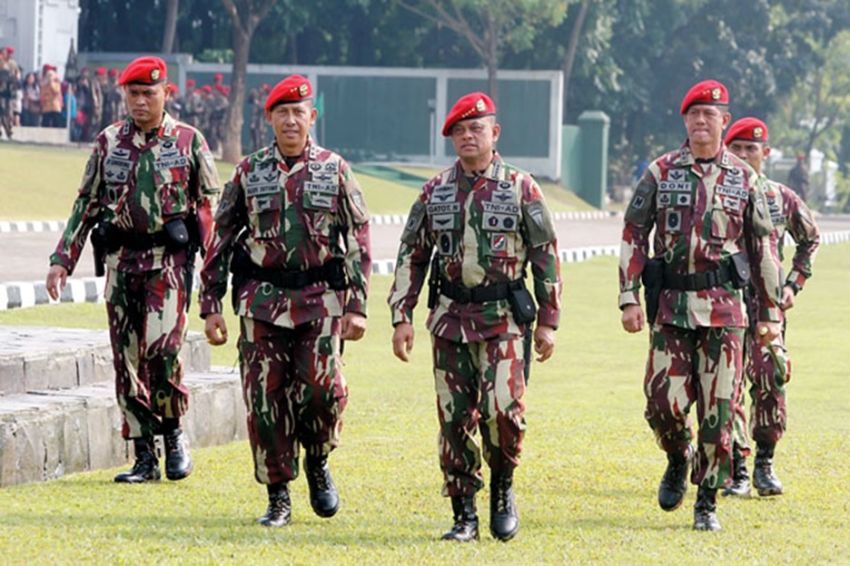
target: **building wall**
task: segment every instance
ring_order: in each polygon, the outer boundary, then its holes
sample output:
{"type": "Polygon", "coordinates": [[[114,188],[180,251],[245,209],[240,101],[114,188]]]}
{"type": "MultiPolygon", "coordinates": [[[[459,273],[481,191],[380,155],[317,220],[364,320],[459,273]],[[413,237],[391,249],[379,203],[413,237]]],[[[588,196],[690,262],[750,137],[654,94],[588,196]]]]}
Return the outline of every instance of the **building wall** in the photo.
{"type": "Polygon", "coordinates": [[[15,48],[15,58],[20,66],[27,72],[40,68],[44,63],[54,64],[58,69],[60,77],[64,75],[64,68],[72,40],[76,49],[78,34],[79,0],[0,0],[0,46],[10,45],[15,48]]]}

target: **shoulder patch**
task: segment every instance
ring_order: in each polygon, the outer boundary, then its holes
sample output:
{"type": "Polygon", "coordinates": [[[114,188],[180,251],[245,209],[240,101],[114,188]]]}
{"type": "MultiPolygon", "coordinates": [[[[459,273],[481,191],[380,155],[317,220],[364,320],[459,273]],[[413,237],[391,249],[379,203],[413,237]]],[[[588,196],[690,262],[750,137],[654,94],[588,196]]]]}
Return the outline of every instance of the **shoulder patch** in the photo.
{"type": "Polygon", "coordinates": [[[418,198],[410,209],[407,222],[405,226],[401,237],[401,241],[406,244],[411,246],[415,244],[420,229],[424,220],[426,212],[426,205],[418,198]]]}
{"type": "Polygon", "coordinates": [[[533,248],[555,240],[556,235],[551,215],[543,200],[536,200],[523,204],[522,213],[528,239],[528,245],[533,248]]]}
{"type": "Polygon", "coordinates": [[[627,209],[624,216],[625,221],[641,226],[644,226],[650,219],[653,213],[653,204],[656,185],[652,180],[644,176],[638,184],[627,209]]]}

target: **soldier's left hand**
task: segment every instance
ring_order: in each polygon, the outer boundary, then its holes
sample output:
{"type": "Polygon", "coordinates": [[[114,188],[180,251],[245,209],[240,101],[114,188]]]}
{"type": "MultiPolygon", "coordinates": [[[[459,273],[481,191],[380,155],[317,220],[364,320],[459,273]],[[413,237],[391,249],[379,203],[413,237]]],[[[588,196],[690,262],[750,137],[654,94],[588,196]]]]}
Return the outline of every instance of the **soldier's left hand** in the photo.
{"type": "Polygon", "coordinates": [[[360,340],[363,337],[366,330],[367,323],[365,317],[356,313],[346,313],[342,319],[341,340],[354,341],[360,340]]]}
{"type": "Polygon", "coordinates": [[[781,324],[777,322],[764,321],[760,321],[757,326],[758,337],[761,344],[765,346],[769,344],[781,334],[781,324]]]}
{"type": "Polygon", "coordinates": [[[540,362],[544,362],[551,357],[554,351],[555,343],[555,330],[551,327],[542,325],[538,325],[534,331],[534,348],[537,353],[540,354],[536,361],[540,362]]]}
{"type": "Polygon", "coordinates": [[[782,297],[780,307],[784,312],[794,307],[795,295],[793,289],[787,285],[783,287],[782,297]]]}

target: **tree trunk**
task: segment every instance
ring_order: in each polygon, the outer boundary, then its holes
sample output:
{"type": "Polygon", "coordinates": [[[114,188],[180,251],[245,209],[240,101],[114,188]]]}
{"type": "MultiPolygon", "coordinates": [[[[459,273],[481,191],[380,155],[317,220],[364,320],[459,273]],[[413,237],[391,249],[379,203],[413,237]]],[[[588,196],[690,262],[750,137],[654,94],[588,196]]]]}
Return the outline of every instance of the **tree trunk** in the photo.
{"type": "Polygon", "coordinates": [[[167,0],[166,11],[166,15],[164,29],[163,41],[161,50],[163,54],[169,54],[173,52],[174,43],[179,5],[179,0],[167,0]]]}
{"type": "Polygon", "coordinates": [[[562,69],[564,74],[563,95],[563,121],[567,124],[568,94],[570,81],[580,36],[581,36],[589,5],[589,0],[582,0],[579,6],[579,11],[577,15],[570,34],[567,50],[565,54],[562,69]]]}
{"type": "Polygon", "coordinates": [[[251,25],[247,31],[234,22],[233,27],[233,41],[234,57],[231,78],[231,88],[229,96],[229,106],[226,116],[222,146],[222,160],[232,163],[238,163],[242,157],[242,151],[241,138],[243,122],[243,112],[245,96],[245,89],[248,59],[253,32],[255,28],[251,25]]]}
{"type": "Polygon", "coordinates": [[[487,53],[486,62],[488,81],[488,93],[498,108],[498,82],[497,77],[499,58],[498,29],[494,18],[492,14],[488,12],[487,17],[487,30],[486,34],[487,44],[487,53]]]}

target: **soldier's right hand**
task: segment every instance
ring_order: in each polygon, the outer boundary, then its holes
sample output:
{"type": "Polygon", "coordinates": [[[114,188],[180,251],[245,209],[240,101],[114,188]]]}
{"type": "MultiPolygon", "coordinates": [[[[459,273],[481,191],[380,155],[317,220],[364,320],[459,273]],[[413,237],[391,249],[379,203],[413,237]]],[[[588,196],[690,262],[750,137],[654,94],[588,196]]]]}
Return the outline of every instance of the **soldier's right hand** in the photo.
{"type": "Polygon", "coordinates": [[[49,268],[46,280],[46,289],[51,299],[58,300],[60,296],[61,290],[65,287],[68,275],[67,269],[61,265],[55,264],[49,268]]]}
{"type": "Polygon", "coordinates": [[[644,326],[644,314],[641,305],[632,304],[624,307],[622,311],[621,323],[625,330],[630,333],[635,333],[641,331],[644,326]]]}
{"type": "Polygon", "coordinates": [[[394,332],[392,338],[392,343],[394,355],[403,362],[409,362],[409,355],[412,350],[414,341],[414,331],[413,327],[410,323],[402,322],[395,326],[394,332]]]}
{"type": "Polygon", "coordinates": [[[216,346],[225,344],[227,341],[227,330],[224,318],[221,314],[213,313],[207,315],[205,319],[205,326],[204,331],[209,344],[216,346]]]}

